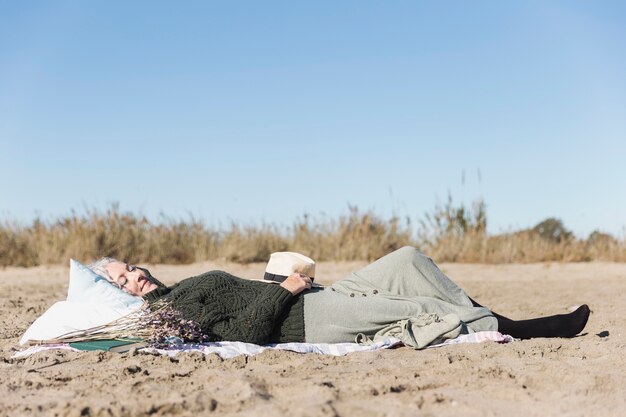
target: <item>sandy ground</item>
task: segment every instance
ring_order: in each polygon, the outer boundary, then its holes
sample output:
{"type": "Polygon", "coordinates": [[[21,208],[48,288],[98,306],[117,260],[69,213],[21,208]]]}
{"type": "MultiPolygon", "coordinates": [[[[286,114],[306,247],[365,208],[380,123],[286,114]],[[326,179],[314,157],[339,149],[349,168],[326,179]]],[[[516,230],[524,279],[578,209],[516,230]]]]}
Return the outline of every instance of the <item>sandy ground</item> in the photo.
{"type": "MultiPolygon", "coordinates": [[[[51,351],[20,359],[10,359],[18,347],[18,339],[30,323],[56,301],[66,298],[68,269],[61,267],[0,270],[0,307],[2,326],[0,332],[0,416],[109,416],[188,415],[312,416],[492,416],[626,416],[626,304],[626,264],[594,263],[584,264],[479,265],[447,264],[441,267],[477,301],[513,318],[568,312],[569,307],[588,302],[593,312],[584,334],[573,339],[537,339],[506,344],[460,345],[422,351],[405,348],[353,354],[343,357],[270,351],[253,357],[223,360],[214,355],[187,354],[172,358],[132,352],[125,353],[51,351]]],[[[247,266],[211,263],[182,266],[152,266],[152,273],[167,283],[211,269],[223,269],[245,277],[261,277],[264,265],[259,264],[247,266]]],[[[329,283],[364,265],[359,263],[318,264],[318,282],[329,283]]]]}

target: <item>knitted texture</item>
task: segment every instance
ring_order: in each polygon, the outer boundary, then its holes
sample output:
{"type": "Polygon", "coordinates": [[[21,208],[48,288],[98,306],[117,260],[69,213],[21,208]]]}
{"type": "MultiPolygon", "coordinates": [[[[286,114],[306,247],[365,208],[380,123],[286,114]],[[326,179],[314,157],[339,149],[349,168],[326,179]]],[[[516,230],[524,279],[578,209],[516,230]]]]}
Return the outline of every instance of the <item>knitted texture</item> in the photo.
{"type": "Polygon", "coordinates": [[[304,342],[304,318],[302,297],[293,295],[287,290],[275,284],[247,280],[236,277],[222,271],[211,271],[200,275],[186,279],[171,287],[160,287],[143,296],[151,303],[163,299],[169,301],[173,307],[179,310],[185,318],[193,320],[198,324],[211,341],[238,341],[259,344],[274,342],[304,342]]]}

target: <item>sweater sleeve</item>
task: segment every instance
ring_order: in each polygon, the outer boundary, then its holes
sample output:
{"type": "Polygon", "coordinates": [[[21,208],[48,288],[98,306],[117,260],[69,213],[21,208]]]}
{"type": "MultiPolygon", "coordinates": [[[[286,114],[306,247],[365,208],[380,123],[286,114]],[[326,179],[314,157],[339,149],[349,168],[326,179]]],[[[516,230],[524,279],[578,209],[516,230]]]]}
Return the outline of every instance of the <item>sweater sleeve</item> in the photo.
{"type": "Polygon", "coordinates": [[[225,313],[220,305],[226,302],[231,303],[241,302],[236,297],[230,300],[225,299],[233,293],[215,294],[208,295],[205,291],[195,291],[189,294],[187,300],[179,305],[183,314],[189,317],[193,317],[207,335],[213,340],[239,341],[258,344],[264,344],[268,342],[275,326],[281,316],[294,297],[289,291],[278,285],[270,284],[264,284],[253,299],[239,309],[230,313],[225,313]]]}

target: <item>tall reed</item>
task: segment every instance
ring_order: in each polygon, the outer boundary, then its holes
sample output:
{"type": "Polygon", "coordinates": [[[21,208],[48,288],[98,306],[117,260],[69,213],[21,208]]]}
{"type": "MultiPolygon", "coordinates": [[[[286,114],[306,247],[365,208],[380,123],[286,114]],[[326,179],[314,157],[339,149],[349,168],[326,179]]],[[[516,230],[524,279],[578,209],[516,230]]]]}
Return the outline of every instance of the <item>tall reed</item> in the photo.
{"type": "Polygon", "coordinates": [[[192,217],[186,221],[163,218],[160,222],[152,222],[142,215],[122,212],[116,204],[103,211],[91,210],[82,215],[74,213],[50,222],[37,218],[27,227],[7,218],[0,222],[0,266],[32,266],[46,264],[66,263],[71,256],[86,262],[106,255],[133,262],[177,264],[216,259],[245,263],[266,261],[271,253],[277,251],[299,251],[317,260],[373,260],[405,245],[417,246],[439,262],[482,262],[489,263],[567,261],[626,261],[626,241],[596,231],[586,239],[576,239],[558,219],[547,219],[532,229],[488,235],[486,205],[479,199],[470,207],[454,203],[450,196],[446,203],[425,214],[415,231],[409,218],[384,218],[370,211],[362,211],[351,205],[346,213],[336,218],[316,217],[305,214],[290,226],[231,224],[224,229],[211,227],[192,217]]]}

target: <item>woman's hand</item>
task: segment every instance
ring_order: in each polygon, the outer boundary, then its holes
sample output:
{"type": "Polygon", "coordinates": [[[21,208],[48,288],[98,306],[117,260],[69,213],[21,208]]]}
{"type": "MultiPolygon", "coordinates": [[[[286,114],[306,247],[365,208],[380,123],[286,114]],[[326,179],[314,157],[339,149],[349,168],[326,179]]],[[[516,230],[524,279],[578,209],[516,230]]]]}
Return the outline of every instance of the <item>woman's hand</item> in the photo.
{"type": "Polygon", "coordinates": [[[312,281],[311,278],[303,274],[297,273],[293,273],[284,280],[280,285],[282,287],[288,290],[294,295],[296,295],[306,289],[310,289],[312,285],[312,281]]]}

